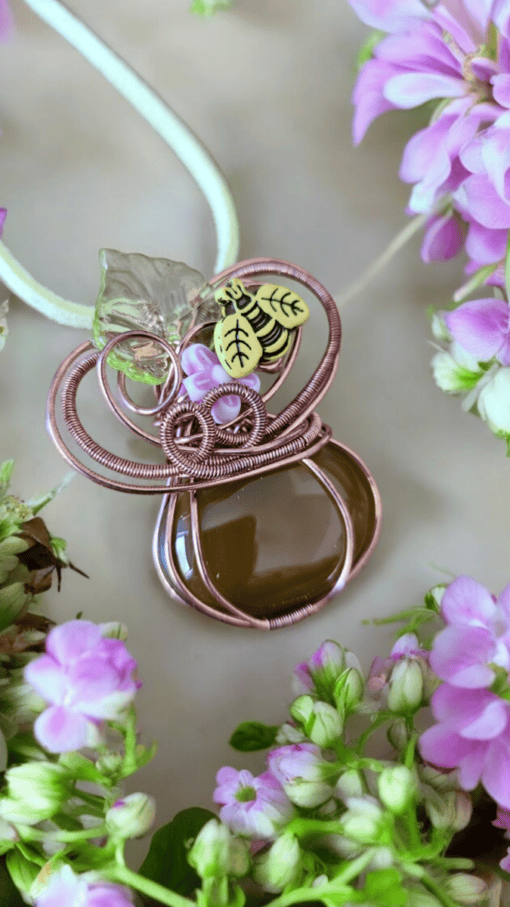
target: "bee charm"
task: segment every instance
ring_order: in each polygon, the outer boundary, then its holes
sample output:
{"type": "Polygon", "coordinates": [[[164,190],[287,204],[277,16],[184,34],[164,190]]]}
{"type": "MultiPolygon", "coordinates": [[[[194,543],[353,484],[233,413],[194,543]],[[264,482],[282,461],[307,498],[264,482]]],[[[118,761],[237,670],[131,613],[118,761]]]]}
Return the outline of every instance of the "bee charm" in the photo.
{"type": "Polygon", "coordinates": [[[239,279],[234,279],[215,293],[215,298],[222,310],[222,319],[215,325],[214,342],[216,353],[225,371],[236,380],[253,372],[259,364],[272,362],[280,358],[287,352],[292,341],[293,331],[309,318],[309,307],[296,293],[283,287],[266,283],[258,289],[255,295],[249,293],[239,279]],[[227,308],[232,306],[235,312],[227,315],[227,308]]]}

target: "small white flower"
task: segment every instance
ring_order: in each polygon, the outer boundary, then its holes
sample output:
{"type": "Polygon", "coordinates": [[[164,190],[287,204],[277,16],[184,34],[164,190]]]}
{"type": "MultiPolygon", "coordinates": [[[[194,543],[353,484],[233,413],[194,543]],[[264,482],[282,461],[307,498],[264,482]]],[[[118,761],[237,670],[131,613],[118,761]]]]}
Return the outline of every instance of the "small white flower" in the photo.
{"type": "Polygon", "coordinates": [[[485,421],[492,432],[499,437],[506,437],[510,435],[510,366],[498,370],[490,382],[482,389],[477,402],[479,415],[485,421]]]}

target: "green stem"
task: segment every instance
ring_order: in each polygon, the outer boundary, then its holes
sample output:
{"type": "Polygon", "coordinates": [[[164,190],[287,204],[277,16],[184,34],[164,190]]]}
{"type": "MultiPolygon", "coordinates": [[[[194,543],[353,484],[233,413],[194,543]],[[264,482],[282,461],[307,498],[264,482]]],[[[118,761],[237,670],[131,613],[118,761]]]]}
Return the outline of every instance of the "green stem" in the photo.
{"type": "Polygon", "coordinates": [[[453,295],[453,302],[458,303],[463,302],[473,291],[486,282],[487,278],[497,269],[498,263],[479,268],[467,282],[456,291],[453,295]]]}
{"type": "Polygon", "coordinates": [[[445,892],[443,887],[430,876],[424,872],[420,879],[422,883],[440,902],[445,907],[458,907],[458,903],[445,892]]]}
{"type": "MultiPolygon", "coordinates": [[[[372,734],[380,727],[389,720],[389,716],[387,712],[384,712],[377,717],[366,731],[360,736],[356,750],[357,753],[362,753],[366,743],[372,734]]],[[[394,718],[396,716],[390,716],[394,718]]]]}
{"type": "Polygon", "coordinates": [[[374,848],[369,848],[357,858],[349,862],[346,867],[335,876],[335,881],[336,883],[340,882],[346,884],[358,877],[367,867],[372,860],[376,849],[374,848]]]}
{"type": "Polygon", "coordinates": [[[393,239],[384,251],[365,271],[361,276],[351,283],[343,293],[334,297],[339,311],[343,308],[354,298],[358,295],[373,281],[389,262],[412,237],[421,229],[432,214],[419,214],[393,239]]]}
{"type": "Polygon", "coordinates": [[[133,706],[131,706],[123,733],[125,736],[125,752],[121,774],[121,778],[125,778],[137,771],[138,765],[136,755],[137,742],[136,721],[136,712],[133,706]]]}
{"type": "Polygon", "coordinates": [[[107,825],[103,824],[91,828],[72,831],[57,830],[53,832],[44,831],[40,829],[32,828],[28,831],[23,833],[23,840],[55,841],[61,843],[72,844],[98,837],[102,837],[108,833],[107,825]]]}
{"type": "Polygon", "coordinates": [[[132,888],[153,899],[171,907],[195,907],[195,902],[167,889],[163,886],[144,877],[126,867],[116,864],[109,867],[105,867],[101,869],[102,876],[112,881],[120,883],[132,888]]]}

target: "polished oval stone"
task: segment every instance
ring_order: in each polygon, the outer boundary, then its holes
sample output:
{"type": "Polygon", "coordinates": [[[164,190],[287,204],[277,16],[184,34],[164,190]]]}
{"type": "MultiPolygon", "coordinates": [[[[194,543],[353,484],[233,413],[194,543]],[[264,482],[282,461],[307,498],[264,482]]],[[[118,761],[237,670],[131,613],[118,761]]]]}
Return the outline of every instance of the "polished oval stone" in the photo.
{"type": "MultiPolygon", "coordinates": [[[[310,602],[328,595],[335,585],[344,563],[346,546],[346,535],[344,522],[332,499],[310,470],[301,464],[294,464],[264,475],[197,492],[197,498],[203,555],[210,577],[217,588],[229,601],[252,616],[272,618],[295,610],[310,602]]],[[[173,544],[180,575],[186,587],[205,603],[220,608],[205,588],[200,577],[192,544],[189,495],[180,493],[173,528],[173,544]]]]}
{"type": "MultiPolygon", "coordinates": [[[[258,477],[199,491],[197,497],[203,554],[209,575],[221,593],[244,612],[256,617],[273,618],[288,614],[328,596],[333,590],[344,563],[346,538],[343,520],[329,494],[304,464],[295,464],[258,477]]],[[[380,524],[380,501],[374,482],[357,456],[336,441],[331,441],[313,458],[340,493],[350,513],[354,534],[354,553],[350,579],[363,566],[377,537],[380,524]]],[[[222,609],[205,587],[200,576],[192,544],[189,495],[179,494],[170,540],[160,533],[158,545],[172,544],[178,573],[185,588],[203,602],[218,610],[222,609]]],[[[168,560],[160,554],[160,565],[168,560]]]]}

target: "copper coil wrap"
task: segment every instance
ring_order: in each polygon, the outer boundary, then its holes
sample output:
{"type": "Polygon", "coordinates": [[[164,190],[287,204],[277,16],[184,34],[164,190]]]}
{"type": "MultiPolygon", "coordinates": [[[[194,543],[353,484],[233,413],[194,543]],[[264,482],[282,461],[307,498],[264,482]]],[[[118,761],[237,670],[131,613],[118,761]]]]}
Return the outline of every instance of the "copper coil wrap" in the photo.
{"type": "MultiPolygon", "coordinates": [[[[48,429],[64,458],[80,472],[99,484],[112,489],[141,494],[152,494],[196,490],[258,474],[311,456],[323,447],[331,437],[331,430],[322,423],[314,408],[327,391],[335,375],[341,340],[340,318],[333,298],[315,278],[299,267],[284,261],[262,258],[235,265],[218,275],[212,282],[215,290],[233,278],[254,278],[262,274],[276,274],[290,278],[309,288],[325,309],[328,320],[329,334],[326,350],[315,372],[307,384],[278,415],[268,413],[266,402],[282,384],[295,360],[300,340],[301,329],[295,332],[293,344],[272,387],[263,395],[235,381],[220,385],[207,393],[199,404],[181,396],[182,369],[179,355],[207,325],[201,324],[190,330],[177,349],[157,335],[142,331],[122,332],[110,340],[101,352],[94,349],[92,342],[83,343],[65,359],[54,377],[48,398],[47,419],[48,429]],[[168,461],[163,464],[146,464],[118,456],[105,449],[89,435],[78,416],[76,397],[81,380],[96,366],[101,390],[112,412],[133,434],[162,449],[168,461]],[[169,374],[164,384],[157,389],[157,405],[150,408],[137,406],[127,394],[124,375],[118,372],[117,401],[108,383],[106,368],[108,357],[116,345],[133,337],[149,339],[163,347],[170,360],[169,374]],[[62,415],[69,434],[88,457],[115,473],[132,478],[160,482],[150,485],[130,483],[103,476],[81,462],[70,450],[59,429],[56,416],[57,398],[61,387],[62,415]],[[236,394],[241,400],[241,413],[223,428],[216,424],[211,413],[212,406],[223,396],[236,394]],[[124,410],[152,418],[152,424],[159,429],[159,437],[139,427],[124,410]]],[[[278,367],[273,364],[266,371],[275,373],[278,367]]]]}

